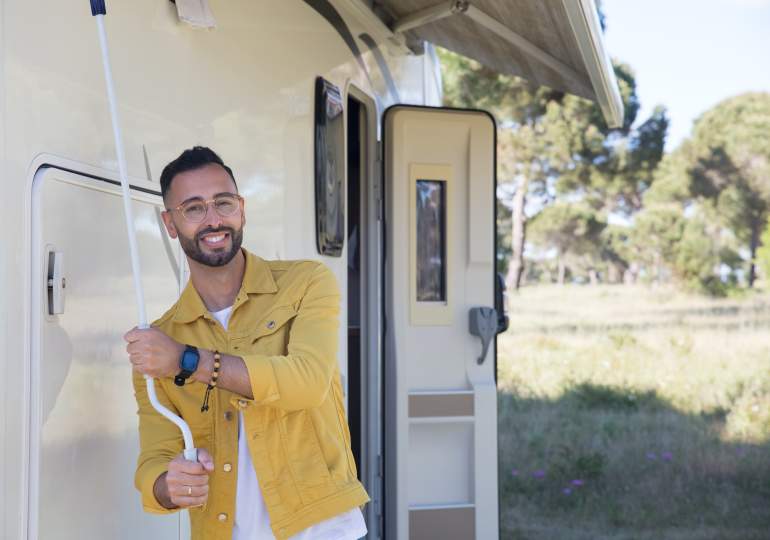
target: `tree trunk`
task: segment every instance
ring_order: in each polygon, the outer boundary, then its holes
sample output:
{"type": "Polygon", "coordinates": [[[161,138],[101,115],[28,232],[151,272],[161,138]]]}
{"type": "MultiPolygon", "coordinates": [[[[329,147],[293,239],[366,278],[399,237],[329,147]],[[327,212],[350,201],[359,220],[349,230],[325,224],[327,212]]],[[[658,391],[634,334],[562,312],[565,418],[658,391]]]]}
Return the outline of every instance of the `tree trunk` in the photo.
{"type": "Polygon", "coordinates": [[[589,281],[591,285],[597,285],[599,284],[599,280],[598,273],[595,268],[591,268],[588,272],[589,276],[589,281]]]}
{"type": "Polygon", "coordinates": [[[563,257],[561,253],[557,256],[558,272],[558,284],[563,286],[565,284],[566,276],[566,265],[563,257]]]}
{"type": "Polygon", "coordinates": [[[512,253],[506,280],[508,290],[518,291],[520,287],[524,270],[524,263],[523,254],[525,242],[525,234],[526,218],[525,211],[526,199],[529,182],[529,178],[524,178],[520,182],[513,197],[512,220],[512,233],[511,237],[512,249],[512,253]]]}
{"type": "Polygon", "coordinates": [[[755,220],[752,224],[750,243],[750,264],[748,282],[749,288],[753,288],[753,285],[756,278],[755,258],[757,249],[759,245],[760,232],[763,221],[761,220],[755,220]]]}

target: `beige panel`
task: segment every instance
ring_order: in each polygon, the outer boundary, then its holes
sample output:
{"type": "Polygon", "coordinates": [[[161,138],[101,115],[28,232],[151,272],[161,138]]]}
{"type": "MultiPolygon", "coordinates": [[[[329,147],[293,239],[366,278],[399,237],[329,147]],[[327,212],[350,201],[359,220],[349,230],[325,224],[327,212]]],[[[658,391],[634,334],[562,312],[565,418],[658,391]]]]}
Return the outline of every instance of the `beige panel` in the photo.
{"type": "Polygon", "coordinates": [[[409,540],[415,540],[473,540],[475,536],[475,512],[473,507],[428,509],[422,510],[409,510],[409,540]]]}
{"type": "Polygon", "coordinates": [[[467,394],[445,394],[409,395],[409,417],[439,417],[470,416],[474,416],[474,396],[471,392],[467,394]]]}

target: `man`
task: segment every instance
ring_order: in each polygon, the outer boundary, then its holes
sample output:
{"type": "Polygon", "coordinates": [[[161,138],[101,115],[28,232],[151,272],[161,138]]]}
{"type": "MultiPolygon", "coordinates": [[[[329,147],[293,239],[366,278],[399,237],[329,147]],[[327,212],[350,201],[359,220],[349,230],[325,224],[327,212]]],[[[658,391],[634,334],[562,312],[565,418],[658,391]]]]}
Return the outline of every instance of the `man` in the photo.
{"type": "Polygon", "coordinates": [[[133,381],[139,409],[140,454],[135,478],[146,512],[163,513],[189,508],[193,539],[261,540],[267,538],[313,540],[353,540],[367,534],[360,508],[369,498],[357,478],[345,413],[336,356],[340,296],[334,276],[323,264],[311,261],[265,261],[241,248],[244,221],[244,200],[239,196],[232,171],[210,148],[196,147],[186,151],[165,167],[161,177],[161,190],[166,209],[162,216],[170,237],[178,238],[189,263],[190,281],[176,304],[148,329],[128,331],[125,337],[134,372],[133,381]],[[183,417],[190,426],[198,451],[198,462],[185,461],[180,430],[151,407],[143,378],[145,374],[157,378],[158,399],[183,417]]]}

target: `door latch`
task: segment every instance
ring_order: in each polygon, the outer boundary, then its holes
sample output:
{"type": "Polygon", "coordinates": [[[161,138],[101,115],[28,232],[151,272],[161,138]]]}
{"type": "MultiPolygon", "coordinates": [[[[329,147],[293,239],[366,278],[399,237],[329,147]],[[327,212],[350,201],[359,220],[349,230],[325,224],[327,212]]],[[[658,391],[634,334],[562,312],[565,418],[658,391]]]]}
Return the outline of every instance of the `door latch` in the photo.
{"type": "Polygon", "coordinates": [[[48,251],[47,285],[48,315],[57,315],[64,313],[64,303],[66,283],[66,279],[63,274],[63,253],[55,251],[48,251]]]}
{"type": "Polygon", "coordinates": [[[469,314],[469,330],[471,334],[480,338],[482,342],[482,354],[477,360],[477,364],[482,364],[485,359],[492,340],[497,333],[498,323],[497,311],[493,308],[487,307],[475,307],[470,309],[469,314]]]}

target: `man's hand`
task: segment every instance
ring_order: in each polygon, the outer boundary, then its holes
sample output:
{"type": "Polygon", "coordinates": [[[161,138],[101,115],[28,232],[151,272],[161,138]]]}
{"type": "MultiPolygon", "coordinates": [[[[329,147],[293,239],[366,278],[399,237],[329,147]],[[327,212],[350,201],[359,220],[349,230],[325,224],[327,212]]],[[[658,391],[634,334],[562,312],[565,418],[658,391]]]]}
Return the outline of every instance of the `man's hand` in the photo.
{"type": "Polygon", "coordinates": [[[157,500],[167,509],[195,507],[203,505],[207,501],[209,488],[208,484],[209,474],[214,470],[214,464],[211,456],[205,449],[198,449],[198,462],[187,461],[181,453],[174,460],[170,462],[168,471],[159,476],[154,485],[154,493],[157,500]]]}
{"type": "Polygon", "coordinates": [[[133,366],[135,370],[144,375],[148,375],[155,378],[174,377],[179,371],[179,360],[185,348],[182,344],[178,343],[156,328],[140,329],[134,328],[125,334],[124,338],[128,344],[126,348],[133,366]]]}

